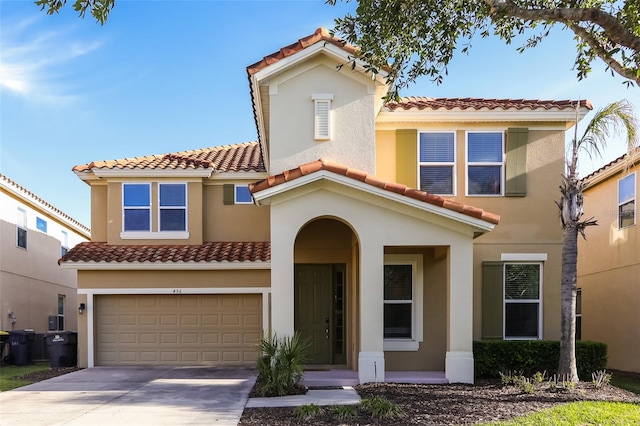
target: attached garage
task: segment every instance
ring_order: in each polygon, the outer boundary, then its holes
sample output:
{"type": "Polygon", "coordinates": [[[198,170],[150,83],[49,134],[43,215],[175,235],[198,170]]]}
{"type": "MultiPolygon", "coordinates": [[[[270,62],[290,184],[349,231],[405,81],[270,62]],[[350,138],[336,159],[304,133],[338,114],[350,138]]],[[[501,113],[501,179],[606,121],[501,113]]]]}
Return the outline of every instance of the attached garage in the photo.
{"type": "Polygon", "coordinates": [[[147,294],[143,295],[95,295],[95,365],[107,366],[114,365],[254,365],[259,355],[258,343],[262,333],[262,294],[196,294],[160,295],[147,294]]]}

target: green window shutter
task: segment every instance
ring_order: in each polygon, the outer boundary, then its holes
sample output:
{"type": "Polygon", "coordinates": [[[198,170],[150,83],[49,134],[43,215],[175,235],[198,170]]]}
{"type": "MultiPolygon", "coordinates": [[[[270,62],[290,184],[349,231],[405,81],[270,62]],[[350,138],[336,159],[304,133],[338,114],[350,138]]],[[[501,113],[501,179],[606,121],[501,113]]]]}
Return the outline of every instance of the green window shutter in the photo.
{"type": "Polygon", "coordinates": [[[482,339],[503,339],[503,266],[502,262],[482,262],[482,339]]]}
{"type": "Polygon", "coordinates": [[[506,182],[505,195],[513,197],[522,197],[526,196],[526,162],[528,135],[528,128],[510,128],[507,130],[506,151],[506,182]]]}
{"type": "Polygon", "coordinates": [[[406,185],[412,188],[418,187],[417,170],[418,166],[417,147],[417,130],[413,129],[400,129],[396,131],[396,182],[406,185]]]}
{"type": "Polygon", "coordinates": [[[234,192],[234,184],[224,184],[223,187],[223,204],[228,205],[233,205],[235,201],[234,192]]]}

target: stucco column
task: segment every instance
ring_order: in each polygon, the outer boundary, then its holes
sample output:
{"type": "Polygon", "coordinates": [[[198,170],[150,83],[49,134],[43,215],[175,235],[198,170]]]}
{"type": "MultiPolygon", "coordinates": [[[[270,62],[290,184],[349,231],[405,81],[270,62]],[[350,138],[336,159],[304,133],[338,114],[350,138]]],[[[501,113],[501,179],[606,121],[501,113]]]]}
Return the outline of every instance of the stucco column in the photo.
{"type": "Polygon", "coordinates": [[[473,244],[470,240],[451,245],[450,250],[449,268],[448,321],[447,350],[445,364],[445,374],[450,383],[474,383],[473,338],[473,244]]]}
{"type": "Polygon", "coordinates": [[[271,321],[272,331],[279,336],[292,336],[294,332],[294,247],[297,228],[288,221],[287,213],[277,205],[272,205],[271,210],[271,321]]]}
{"type": "Polygon", "coordinates": [[[385,372],[383,340],[383,308],[384,296],[383,287],[384,273],[383,269],[384,261],[383,243],[361,235],[361,258],[359,302],[360,308],[360,350],[358,362],[359,383],[376,382],[384,382],[385,372]]]}

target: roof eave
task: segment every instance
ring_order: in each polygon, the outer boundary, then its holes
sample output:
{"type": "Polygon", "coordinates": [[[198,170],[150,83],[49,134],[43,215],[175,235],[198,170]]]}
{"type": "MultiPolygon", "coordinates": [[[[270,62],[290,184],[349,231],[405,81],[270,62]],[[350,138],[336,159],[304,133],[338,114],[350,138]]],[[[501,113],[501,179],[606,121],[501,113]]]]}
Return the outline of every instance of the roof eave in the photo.
{"type": "Polygon", "coordinates": [[[226,261],[212,262],[175,262],[171,261],[165,262],[122,262],[64,261],[59,263],[62,269],[86,270],[267,270],[271,268],[271,262],[259,261],[236,261],[230,262],[226,261]]]}

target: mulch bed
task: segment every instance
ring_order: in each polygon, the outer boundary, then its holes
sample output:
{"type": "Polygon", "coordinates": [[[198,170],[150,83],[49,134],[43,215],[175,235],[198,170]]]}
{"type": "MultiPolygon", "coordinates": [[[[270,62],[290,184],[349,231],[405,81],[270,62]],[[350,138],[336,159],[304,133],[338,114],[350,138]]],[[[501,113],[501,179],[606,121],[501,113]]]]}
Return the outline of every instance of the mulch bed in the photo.
{"type": "Polygon", "coordinates": [[[451,385],[379,384],[361,385],[354,387],[363,399],[377,395],[384,397],[403,408],[404,416],[400,419],[394,418],[380,419],[374,418],[367,412],[358,408],[356,416],[348,419],[337,419],[327,411],[310,419],[304,420],[296,416],[295,409],[290,407],[276,408],[245,408],[239,425],[272,425],[280,426],[293,425],[399,425],[456,425],[508,420],[514,417],[550,408],[556,405],[568,402],[586,400],[631,402],[640,404],[640,396],[610,385],[596,390],[591,383],[581,382],[571,391],[551,391],[547,383],[540,384],[533,395],[524,393],[517,386],[504,386],[496,382],[480,382],[474,385],[455,384],[451,385]]]}

